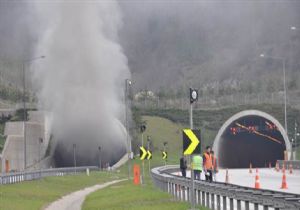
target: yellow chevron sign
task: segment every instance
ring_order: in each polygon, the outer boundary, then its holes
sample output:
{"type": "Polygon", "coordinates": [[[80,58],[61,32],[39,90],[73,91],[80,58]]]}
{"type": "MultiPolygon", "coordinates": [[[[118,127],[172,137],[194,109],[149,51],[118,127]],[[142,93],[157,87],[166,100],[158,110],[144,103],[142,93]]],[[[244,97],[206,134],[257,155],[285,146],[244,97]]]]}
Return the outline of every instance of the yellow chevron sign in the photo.
{"type": "Polygon", "coordinates": [[[148,154],[147,158],[148,160],[152,159],[152,155],[151,151],[148,150],[147,153],[148,154]]]}
{"type": "Polygon", "coordinates": [[[183,151],[184,155],[199,154],[201,153],[201,149],[200,138],[201,135],[200,130],[183,129],[183,151]]]}
{"type": "Polygon", "coordinates": [[[162,153],[162,157],[163,159],[167,159],[167,155],[168,156],[166,151],[163,151],[162,153]]]}
{"type": "Polygon", "coordinates": [[[147,154],[148,154],[145,148],[141,146],[140,149],[140,160],[144,160],[145,159],[147,154]]]}

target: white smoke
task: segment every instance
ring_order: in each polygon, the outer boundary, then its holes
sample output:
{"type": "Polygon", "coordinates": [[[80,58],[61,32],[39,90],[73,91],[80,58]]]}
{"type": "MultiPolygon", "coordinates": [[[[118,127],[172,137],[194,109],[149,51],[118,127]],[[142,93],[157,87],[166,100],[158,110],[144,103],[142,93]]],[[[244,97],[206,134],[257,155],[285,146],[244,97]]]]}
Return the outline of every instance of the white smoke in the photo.
{"type": "Polygon", "coordinates": [[[88,164],[86,160],[94,160],[98,151],[100,145],[108,160],[119,158],[126,145],[126,136],[123,129],[118,121],[124,119],[124,82],[130,75],[126,59],[118,42],[118,31],[122,25],[122,19],[120,9],[116,1],[60,1],[54,3],[36,2],[36,6],[40,22],[40,26],[44,32],[36,51],[36,56],[43,55],[47,57],[42,61],[38,62],[34,68],[34,83],[38,91],[39,104],[40,108],[53,113],[53,120],[52,131],[59,144],[63,146],[66,153],[72,152],[72,145],[76,142],[78,154],[83,160],[84,164],[88,164]]]}

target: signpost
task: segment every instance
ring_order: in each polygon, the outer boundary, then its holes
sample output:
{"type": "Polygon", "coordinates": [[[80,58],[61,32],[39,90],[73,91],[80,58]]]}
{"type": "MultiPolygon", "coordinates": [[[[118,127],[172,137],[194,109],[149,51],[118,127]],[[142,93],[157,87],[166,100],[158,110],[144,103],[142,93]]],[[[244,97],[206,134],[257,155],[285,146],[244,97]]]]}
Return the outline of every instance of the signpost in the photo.
{"type": "MultiPolygon", "coordinates": [[[[140,127],[140,130],[142,134],[142,147],[144,147],[144,133],[146,129],[146,125],[144,124],[143,123],[140,127]]],[[[144,160],[142,160],[142,176],[144,177],[145,176],[144,169],[144,160]]]]}
{"type": "Polygon", "coordinates": [[[163,145],[162,157],[164,161],[164,162],[166,166],[168,155],[168,154],[166,150],[166,148],[167,142],[164,142],[163,145]]]}
{"type": "MultiPolygon", "coordinates": [[[[194,136],[197,136],[192,132],[193,126],[193,103],[197,101],[198,99],[198,90],[191,88],[190,89],[190,95],[189,93],[190,99],[190,130],[185,129],[183,132],[184,133],[183,136],[187,136],[191,143],[190,144],[183,152],[184,152],[184,155],[188,155],[189,156],[189,160],[191,167],[191,188],[190,192],[191,204],[191,208],[194,209],[195,209],[195,195],[194,188],[195,190],[194,181],[194,172],[192,164],[192,158],[191,156],[196,148],[200,142],[198,138],[194,136]]],[[[183,146],[185,145],[184,143],[183,146]]]]}

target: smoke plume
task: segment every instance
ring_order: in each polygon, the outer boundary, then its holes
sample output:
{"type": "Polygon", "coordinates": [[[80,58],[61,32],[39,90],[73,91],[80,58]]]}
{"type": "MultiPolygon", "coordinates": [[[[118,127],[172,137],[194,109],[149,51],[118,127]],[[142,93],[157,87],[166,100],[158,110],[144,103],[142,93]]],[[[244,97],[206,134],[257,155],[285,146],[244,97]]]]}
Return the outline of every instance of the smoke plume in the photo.
{"type": "Polygon", "coordinates": [[[124,122],[124,82],[130,75],[126,59],[118,42],[118,31],[122,25],[122,16],[117,2],[113,1],[76,1],[60,2],[52,3],[39,2],[35,5],[37,10],[41,28],[44,32],[36,50],[36,56],[43,55],[47,57],[42,61],[38,62],[34,68],[34,83],[38,91],[39,103],[40,108],[53,114],[52,132],[56,141],[55,155],[58,166],[73,165],[73,145],[76,149],[77,165],[97,164],[99,152],[97,148],[101,147],[102,164],[108,162],[113,163],[125,153],[126,143],[126,131],[121,121],[124,122]]]}

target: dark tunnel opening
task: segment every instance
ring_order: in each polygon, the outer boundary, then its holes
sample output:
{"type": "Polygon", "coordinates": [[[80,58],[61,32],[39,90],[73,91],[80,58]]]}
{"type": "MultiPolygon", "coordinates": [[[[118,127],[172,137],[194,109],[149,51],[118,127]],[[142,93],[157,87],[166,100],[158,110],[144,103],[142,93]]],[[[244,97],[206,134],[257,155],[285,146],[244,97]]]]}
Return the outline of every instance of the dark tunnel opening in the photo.
{"type": "Polygon", "coordinates": [[[219,163],[222,168],[248,168],[251,162],[253,167],[266,167],[271,163],[273,167],[278,159],[284,159],[284,152],[286,148],[285,142],[283,137],[277,126],[272,122],[264,117],[253,115],[249,115],[240,118],[234,121],[228,126],[220,137],[219,150],[219,163]]]}
{"type": "Polygon", "coordinates": [[[112,166],[122,158],[126,153],[126,149],[122,147],[115,147],[113,152],[107,150],[103,148],[99,151],[98,147],[94,146],[88,151],[82,151],[80,143],[76,145],[75,154],[75,159],[74,154],[73,144],[65,145],[67,144],[58,143],[55,148],[53,157],[54,161],[56,167],[74,167],[76,161],[76,166],[100,166],[101,161],[101,167],[104,168],[108,166],[112,166]]]}

